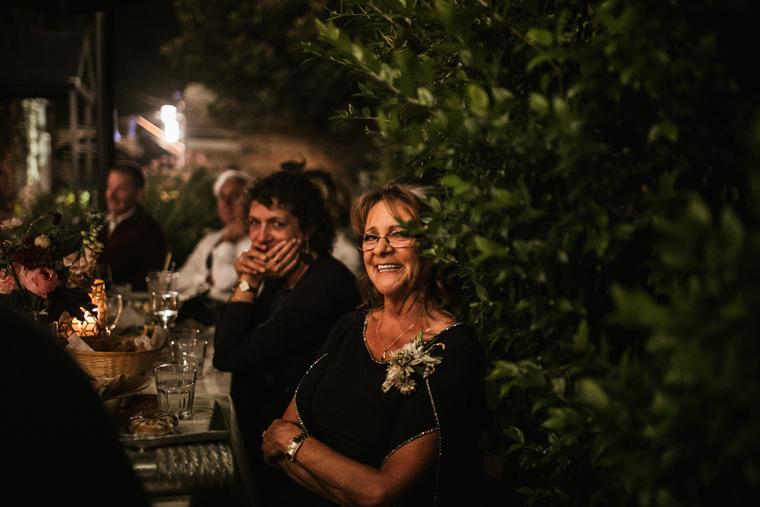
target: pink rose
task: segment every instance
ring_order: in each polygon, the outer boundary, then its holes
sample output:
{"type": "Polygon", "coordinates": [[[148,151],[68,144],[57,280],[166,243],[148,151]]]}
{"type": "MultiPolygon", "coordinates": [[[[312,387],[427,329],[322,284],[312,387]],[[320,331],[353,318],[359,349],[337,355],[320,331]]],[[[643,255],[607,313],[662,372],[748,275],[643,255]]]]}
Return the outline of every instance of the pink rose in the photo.
{"type": "Polygon", "coordinates": [[[59,282],[57,273],[53,269],[46,267],[42,267],[32,270],[22,269],[19,275],[19,280],[26,289],[35,294],[43,298],[47,298],[49,292],[51,292],[58,286],[59,282]]]}
{"type": "Polygon", "coordinates": [[[9,294],[16,290],[17,286],[16,281],[12,274],[8,273],[4,270],[0,272],[0,294],[9,294]]]}

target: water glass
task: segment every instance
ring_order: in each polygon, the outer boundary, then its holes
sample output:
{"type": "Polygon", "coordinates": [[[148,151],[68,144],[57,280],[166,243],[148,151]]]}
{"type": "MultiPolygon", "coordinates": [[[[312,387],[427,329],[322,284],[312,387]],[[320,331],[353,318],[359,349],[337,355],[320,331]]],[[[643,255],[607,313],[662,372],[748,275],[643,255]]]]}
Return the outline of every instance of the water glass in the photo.
{"type": "Polygon", "coordinates": [[[197,369],[197,378],[203,378],[203,370],[208,341],[195,337],[185,337],[176,339],[174,343],[174,357],[177,364],[184,366],[193,367],[197,369]]]}
{"type": "Polygon", "coordinates": [[[167,347],[166,348],[170,357],[169,362],[176,363],[178,362],[174,352],[174,346],[177,340],[183,338],[197,338],[201,331],[198,329],[186,327],[171,327],[169,330],[167,347]]]}
{"type": "Polygon", "coordinates": [[[148,292],[164,292],[177,290],[178,279],[179,277],[179,272],[169,271],[149,271],[147,274],[146,280],[148,292]]]}
{"type": "Polygon", "coordinates": [[[112,294],[120,294],[125,302],[129,301],[132,295],[132,285],[129,283],[111,283],[111,290],[107,293],[112,294]]]}
{"type": "Polygon", "coordinates": [[[159,411],[176,415],[180,419],[187,419],[192,415],[197,369],[193,367],[176,364],[168,364],[159,366],[154,369],[159,411]]]}
{"type": "Polygon", "coordinates": [[[151,292],[151,310],[154,316],[166,331],[176,318],[178,311],[178,291],[163,291],[161,292],[151,292]]]}

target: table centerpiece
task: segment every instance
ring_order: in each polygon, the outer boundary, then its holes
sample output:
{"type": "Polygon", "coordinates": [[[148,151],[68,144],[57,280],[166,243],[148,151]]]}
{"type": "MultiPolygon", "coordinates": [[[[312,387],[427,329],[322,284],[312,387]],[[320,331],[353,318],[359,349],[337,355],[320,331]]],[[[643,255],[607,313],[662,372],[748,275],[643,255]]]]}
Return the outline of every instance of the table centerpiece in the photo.
{"type": "Polygon", "coordinates": [[[18,313],[29,315],[40,321],[57,322],[64,313],[84,321],[86,309],[92,306],[91,294],[94,281],[93,273],[103,246],[96,238],[102,226],[97,216],[88,217],[78,231],[61,225],[62,214],[51,212],[29,221],[14,217],[0,222],[0,301],[18,313]]]}

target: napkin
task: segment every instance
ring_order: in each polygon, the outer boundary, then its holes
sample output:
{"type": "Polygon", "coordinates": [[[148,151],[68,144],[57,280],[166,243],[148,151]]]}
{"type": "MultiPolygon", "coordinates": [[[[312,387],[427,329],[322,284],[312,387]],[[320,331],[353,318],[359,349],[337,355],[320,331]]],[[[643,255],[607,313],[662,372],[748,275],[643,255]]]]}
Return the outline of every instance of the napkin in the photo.
{"type": "Polygon", "coordinates": [[[151,382],[151,378],[137,375],[127,376],[122,374],[117,377],[105,383],[93,382],[93,387],[95,387],[97,393],[103,401],[123,397],[131,394],[135,394],[147,388],[151,382]]]}
{"type": "Polygon", "coordinates": [[[145,351],[160,348],[164,345],[166,338],[166,332],[161,326],[155,326],[152,335],[148,336],[146,333],[134,339],[135,349],[138,351],[145,351]]]}
{"type": "Polygon", "coordinates": [[[87,351],[93,351],[92,347],[89,346],[78,334],[74,332],[67,337],[68,343],[66,349],[72,350],[87,351]]]}

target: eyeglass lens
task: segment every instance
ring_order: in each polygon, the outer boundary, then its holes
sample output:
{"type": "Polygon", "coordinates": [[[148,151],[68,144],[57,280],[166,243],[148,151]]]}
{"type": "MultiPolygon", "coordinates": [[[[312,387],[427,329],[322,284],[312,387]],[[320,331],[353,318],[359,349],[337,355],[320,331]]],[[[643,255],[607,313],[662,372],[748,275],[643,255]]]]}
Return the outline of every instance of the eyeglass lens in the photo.
{"type": "Polygon", "coordinates": [[[385,239],[391,247],[396,248],[405,247],[410,245],[412,238],[405,232],[397,231],[391,233],[386,236],[381,236],[373,234],[367,234],[362,237],[361,245],[361,249],[365,251],[374,249],[380,239],[385,239]]]}

